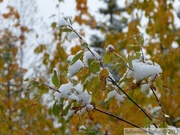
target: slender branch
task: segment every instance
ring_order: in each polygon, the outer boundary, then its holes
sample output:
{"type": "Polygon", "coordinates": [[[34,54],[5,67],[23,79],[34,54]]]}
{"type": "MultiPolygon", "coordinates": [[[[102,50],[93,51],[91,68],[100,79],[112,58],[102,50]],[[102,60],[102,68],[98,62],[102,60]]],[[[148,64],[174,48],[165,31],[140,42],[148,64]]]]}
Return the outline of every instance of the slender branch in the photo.
{"type": "Polygon", "coordinates": [[[36,81],[30,81],[32,82],[36,82],[40,84],[41,85],[43,85],[50,89],[52,89],[52,90],[57,92],[60,93],[62,93],[57,89],[55,88],[44,83],[43,83],[36,81]]]}
{"type": "Polygon", "coordinates": [[[117,87],[122,93],[126,95],[127,98],[128,96],[128,99],[132,102],[145,114],[149,119],[150,120],[152,121],[154,126],[157,128],[158,128],[156,124],[155,124],[150,116],[146,113],[144,109],[140,106],[127,94],[126,94],[122,88],[109,76],[108,77],[115,86],[117,86],[117,87]]]}
{"type": "Polygon", "coordinates": [[[84,40],[80,34],[70,25],[68,25],[69,28],[75,33],[76,33],[79,38],[83,41],[84,41],[84,40]]]}
{"type": "Polygon", "coordinates": [[[149,132],[138,126],[126,120],[124,120],[124,119],[112,114],[108,112],[106,112],[97,108],[94,107],[94,111],[95,110],[101,113],[102,113],[111,117],[113,117],[128,124],[141,130],[148,133],[152,134],[154,133],[149,132]]]}
{"type": "Polygon", "coordinates": [[[169,125],[169,121],[168,120],[166,116],[165,118],[165,114],[166,114],[159,99],[158,98],[153,88],[150,87],[150,88],[154,95],[158,103],[161,108],[163,115],[163,116],[165,119],[167,124],[169,125]]]}
{"type": "MultiPolygon", "coordinates": [[[[165,113],[166,114],[159,99],[158,98],[153,88],[151,86],[150,88],[154,95],[158,103],[161,108],[163,114],[163,118],[165,118],[166,122],[168,125],[169,123],[169,122],[167,118],[168,117],[165,117],[165,113]]],[[[151,80],[152,84],[154,84],[152,83],[156,80],[157,76],[156,74],[155,77],[151,80]]],[[[148,82],[147,79],[146,82],[148,82]]]]}

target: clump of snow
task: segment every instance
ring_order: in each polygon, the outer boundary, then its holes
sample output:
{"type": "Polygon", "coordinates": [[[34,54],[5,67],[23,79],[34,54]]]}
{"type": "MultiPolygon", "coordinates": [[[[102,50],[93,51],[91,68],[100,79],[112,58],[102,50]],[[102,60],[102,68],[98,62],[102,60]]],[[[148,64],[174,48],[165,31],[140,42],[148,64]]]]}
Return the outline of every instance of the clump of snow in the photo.
{"type": "Polygon", "coordinates": [[[152,111],[154,113],[158,112],[161,108],[159,105],[158,107],[154,107],[152,111]]]}
{"type": "Polygon", "coordinates": [[[86,130],[86,127],[83,125],[82,124],[79,128],[79,130],[86,130]]]}
{"type": "Polygon", "coordinates": [[[79,100],[82,104],[83,105],[87,105],[91,103],[91,96],[87,93],[89,92],[86,91],[79,93],[78,98],[79,96],[79,100]]]}
{"type": "Polygon", "coordinates": [[[146,83],[147,84],[143,84],[142,83],[141,88],[142,93],[146,93],[148,89],[149,89],[152,84],[151,80],[150,82],[146,83]]]}
{"type": "Polygon", "coordinates": [[[71,40],[75,38],[78,38],[78,36],[75,32],[71,32],[68,36],[68,40],[71,40]]]}
{"type": "Polygon", "coordinates": [[[67,59],[68,62],[71,63],[73,58],[74,58],[74,55],[69,55],[67,59]]]}
{"type": "Polygon", "coordinates": [[[91,50],[91,52],[90,51],[87,51],[84,53],[84,56],[83,56],[83,61],[86,67],[90,67],[88,66],[88,61],[89,59],[99,59],[99,56],[98,53],[96,53],[95,51],[91,50]],[[91,53],[91,52],[93,52],[91,53]],[[93,53],[93,54],[92,54],[93,53]]]}
{"type": "Polygon", "coordinates": [[[168,129],[170,129],[167,131],[171,131],[168,133],[173,133],[175,135],[179,135],[180,133],[180,129],[173,126],[168,125],[168,129]]]}
{"type": "Polygon", "coordinates": [[[67,21],[63,18],[60,18],[58,22],[57,27],[63,27],[68,26],[68,25],[67,21]]]}
{"type": "Polygon", "coordinates": [[[116,96],[115,95],[118,93],[114,90],[112,92],[111,90],[108,94],[106,100],[105,98],[105,102],[106,102],[112,98],[116,96]]]}
{"type": "Polygon", "coordinates": [[[69,110],[67,115],[62,117],[66,120],[64,121],[67,121],[69,117],[71,117],[74,113],[76,111],[72,110],[69,110]]]}
{"type": "Polygon", "coordinates": [[[134,60],[132,61],[133,71],[131,70],[129,70],[127,74],[127,78],[133,77],[136,81],[142,80],[147,78],[151,76],[157,75],[161,73],[162,73],[162,69],[160,67],[157,63],[154,63],[154,66],[152,62],[151,61],[151,65],[149,60],[148,63],[144,62],[146,63],[140,62],[140,61],[136,59],[137,60],[134,60]]]}
{"type": "MultiPolygon", "coordinates": [[[[54,93],[55,99],[59,101],[62,97],[63,98],[67,99],[67,101],[75,101],[81,103],[84,109],[84,111],[81,108],[81,113],[82,111],[84,112],[87,110],[93,110],[93,105],[91,105],[91,95],[85,90],[83,90],[83,88],[81,84],[80,83],[75,86],[70,82],[67,83],[60,86],[62,87],[59,88],[59,92],[56,92],[54,93]]],[[[65,102],[64,106],[65,106],[68,104],[65,102]]],[[[72,114],[70,113],[72,112],[68,112],[69,113],[68,115],[72,114]]],[[[69,102],[68,103],[69,105],[69,102]]]]}
{"type": "Polygon", "coordinates": [[[119,107],[120,105],[120,103],[124,102],[124,99],[125,95],[123,94],[119,94],[117,91],[113,90],[112,92],[111,90],[108,94],[106,100],[105,98],[105,102],[109,101],[111,98],[115,97],[116,98],[118,102],[117,101],[119,107]]]}
{"type": "Polygon", "coordinates": [[[58,94],[61,94],[61,98],[68,98],[72,90],[73,86],[73,84],[69,82],[70,83],[64,84],[63,83],[59,89],[60,93],[58,94]]]}
{"type": "Polygon", "coordinates": [[[84,66],[84,65],[81,60],[77,60],[74,64],[69,66],[68,68],[68,72],[70,76],[72,76],[79,72],[84,66]]]}
{"type": "Polygon", "coordinates": [[[107,52],[113,52],[115,50],[113,44],[112,46],[111,44],[107,46],[106,51],[107,52]]]}

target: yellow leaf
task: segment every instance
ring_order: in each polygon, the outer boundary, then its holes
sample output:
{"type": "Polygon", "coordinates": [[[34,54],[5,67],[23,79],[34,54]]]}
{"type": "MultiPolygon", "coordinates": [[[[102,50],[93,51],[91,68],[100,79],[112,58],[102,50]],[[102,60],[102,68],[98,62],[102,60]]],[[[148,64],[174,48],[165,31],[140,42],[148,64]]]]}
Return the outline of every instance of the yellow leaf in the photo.
{"type": "Polygon", "coordinates": [[[100,89],[104,90],[106,87],[106,79],[108,78],[109,74],[109,73],[107,69],[103,68],[100,72],[100,75],[99,75],[101,83],[100,84],[100,89]]]}
{"type": "Polygon", "coordinates": [[[109,75],[109,73],[107,69],[103,68],[100,72],[100,80],[102,81],[106,80],[106,79],[109,75]]]}

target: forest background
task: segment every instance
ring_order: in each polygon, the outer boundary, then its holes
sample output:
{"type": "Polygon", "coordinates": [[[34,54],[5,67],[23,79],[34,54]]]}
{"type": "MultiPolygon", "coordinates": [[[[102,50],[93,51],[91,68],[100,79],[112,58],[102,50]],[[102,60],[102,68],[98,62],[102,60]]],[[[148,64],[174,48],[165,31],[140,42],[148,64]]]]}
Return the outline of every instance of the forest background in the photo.
{"type": "MultiPolygon", "coordinates": [[[[0,0],[0,101],[0,117],[1,121],[0,126],[0,134],[70,134],[75,133],[80,134],[79,127],[84,124],[88,130],[87,132],[117,134],[123,132],[123,127],[131,127],[130,125],[114,119],[108,116],[99,114],[98,112],[90,112],[81,116],[75,116],[67,122],[60,116],[54,108],[55,104],[54,92],[47,87],[34,83],[29,87],[29,81],[33,80],[53,86],[54,84],[51,79],[55,70],[59,79],[59,86],[68,82],[67,77],[65,73],[68,69],[67,59],[69,55],[74,55],[83,48],[79,39],[75,39],[71,40],[69,36],[69,29],[61,29],[57,28],[58,21],[61,17],[65,17],[65,19],[70,20],[73,26],[86,40],[91,48],[94,50],[103,58],[107,47],[110,43],[114,46],[115,52],[125,58],[129,55],[141,50],[134,38],[140,37],[144,40],[142,46],[146,58],[156,62],[160,65],[163,71],[161,75],[156,79],[155,87],[158,97],[168,118],[168,124],[176,127],[180,127],[180,111],[178,110],[180,101],[179,97],[180,91],[180,85],[179,83],[180,73],[180,13],[179,9],[180,3],[178,0],[156,0],[152,1],[144,0],[125,0],[121,2],[114,0],[106,0],[98,2],[99,6],[96,13],[91,11],[87,0],[78,0],[74,1],[75,9],[74,16],[66,16],[66,11],[71,10],[71,6],[64,10],[63,4],[67,1],[58,0],[54,2],[57,13],[53,13],[44,20],[37,16],[38,10],[36,0],[16,0],[12,1],[0,0]]],[[[129,102],[124,102],[119,107],[115,98],[106,103],[104,102],[110,89],[109,87],[103,91],[97,88],[94,99],[97,107],[122,117],[142,127],[151,126],[148,120],[141,114],[136,106],[129,102]]],[[[140,88],[128,80],[124,88],[125,92],[132,96],[134,99],[154,117],[159,125],[164,124],[164,120],[162,116],[162,112],[152,112],[153,108],[158,107],[155,97],[141,92],[140,88]]],[[[110,71],[117,82],[123,75],[126,71],[126,67],[119,65],[115,65],[110,71]]],[[[77,76],[76,81],[78,82],[87,71],[82,70],[77,76]]]]}

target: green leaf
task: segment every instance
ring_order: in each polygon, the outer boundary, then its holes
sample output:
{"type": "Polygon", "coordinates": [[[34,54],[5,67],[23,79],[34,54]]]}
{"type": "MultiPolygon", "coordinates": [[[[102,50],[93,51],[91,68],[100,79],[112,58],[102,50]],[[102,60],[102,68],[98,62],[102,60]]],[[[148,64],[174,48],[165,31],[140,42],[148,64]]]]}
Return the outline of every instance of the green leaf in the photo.
{"type": "Polygon", "coordinates": [[[27,90],[29,90],[33,88],[38,86],[39,84],[39,82],[35,81],[32,82],[31,81],[27,87],[27,90]]]}
{"type": "Polygon", "coordinates": [[[134,90],[134,94],[137,95],[140,93],[141,93],[141,89],[139,88],[134,90]]]}
{"type": "Polygon", "coordinates": [[[74,87],[75,86],[78,84],[78,81],[73,79],[71,80],[74,87]]]}
{"type": "Polygon", "coordinates": [[[137,59],[141,56],[141,52],[136,52],[136,56],[132,59],[137,59]]]}
{"type": "Polygon", "coordinates": [[[112,56],[112,53],[105,53],[104,57],[103,58],[104,65],[105,64],[111,63],[110,62],[112,56]]]}
{"type": "Polygon", "coordinates": [[[128,57],[128,63],[131,68],[133,67],[132,62],[132,58],[129,54],[128,57]]]}
{"type": "Polygon", "coordinates": [[[71,32],[73,31],[69,28],[65,28],[61,31],[66,32],[71,32]]]}
{"type": "Polygon", "coordinates": [[[94,60],[95,62],[95,59],[88,59],[88,66],[89,68],[94,60]]]}
{"type": "Polygon", "coordinates": [[[121,61],[127,62],[126,61],[123,57],[116,53],[112,53],[114,54],[113,57],[114,58],[119,59],[121,61]]]}
{"type": "Polygon", "coordinates": [[[71,106],[71,104],[68,104],[66,108],[63,110],[62,115],[62,116],[66,116],[67,115],[69,110],[71,106]]]}
{"type": "Polygon", "coordinates": [[[60,112],[63,108],[63,98],[62,100],[61,98],[60,103],[56,101],[55,102],[53,106],[53,112],[54,116],[58,116],[60,113],[60,112]]]}
{"type": "Polygon", "coordinates": [[[74,58],[72,60],[72,64],[73,64],[82,57],[82,56],[84,52],[82,51],[80,52],[74,56],[74,58]]]}
{"type": "Polygon", "coordinates": [[[86,80],[86,78],[90,76],[91,74],[90,70],[82,77],[81,81],[82,85],[86,80]]]}
{"type": "Polygon", "coordinates": [[[3,111],[4,109],[2,105],[0,105],[0,110],[3,111]]]}
{"type": "Polygon", "coordinates": [[[84,42],[83,42],[81,46],[84,48],[87,48],[88,47],[88,43],[84,42]]]}
{"type": "MultiPolygon", "coordinates": [[[[134,95],[132,94],[134,94],[133,90],[130,90],[128,94],[130,98],[134,100],[134,95]]],[[[133,104],[134,103],[130,100],[128,100],[128,102],[130,106],[130,108],[133,104]]]]}
{"type": "Polygon", "coordinates": [[[58,88],[60,87],[60,82],[58,77],[57,74],[56,70],[53,70],[52,82],[54,85],[55,86],[58,88]]]}
{"type": "Polygon", "coordinates": [[[166,122],[164,122],[160,124],[159,128],[167,128],[168,126],[166,122]]]}
{"type": "Polygon", "coordinates": [[[98,73],[96,72],[100,71],[100,62],[98,61],[93,61],[90,66],[90,69],[93,74],[98,73]]]}
{"type": "Polygon", "coordinates": [[[146,118],[143,119],[143,121],[144,127],[148,127],[153,123],[149,120],[150,119],[146,117],[146,118]]]}
{"type": "Polygon", "coordinates": [[[31,79],[27,78],[23,81],[27,82],[31,79]]]}
{"type": "Polygon", "coordinates": [[[98,76],[97,76],[93,78],[93,82],[95,86],[99,84],[100,80],[98,76]]]}

